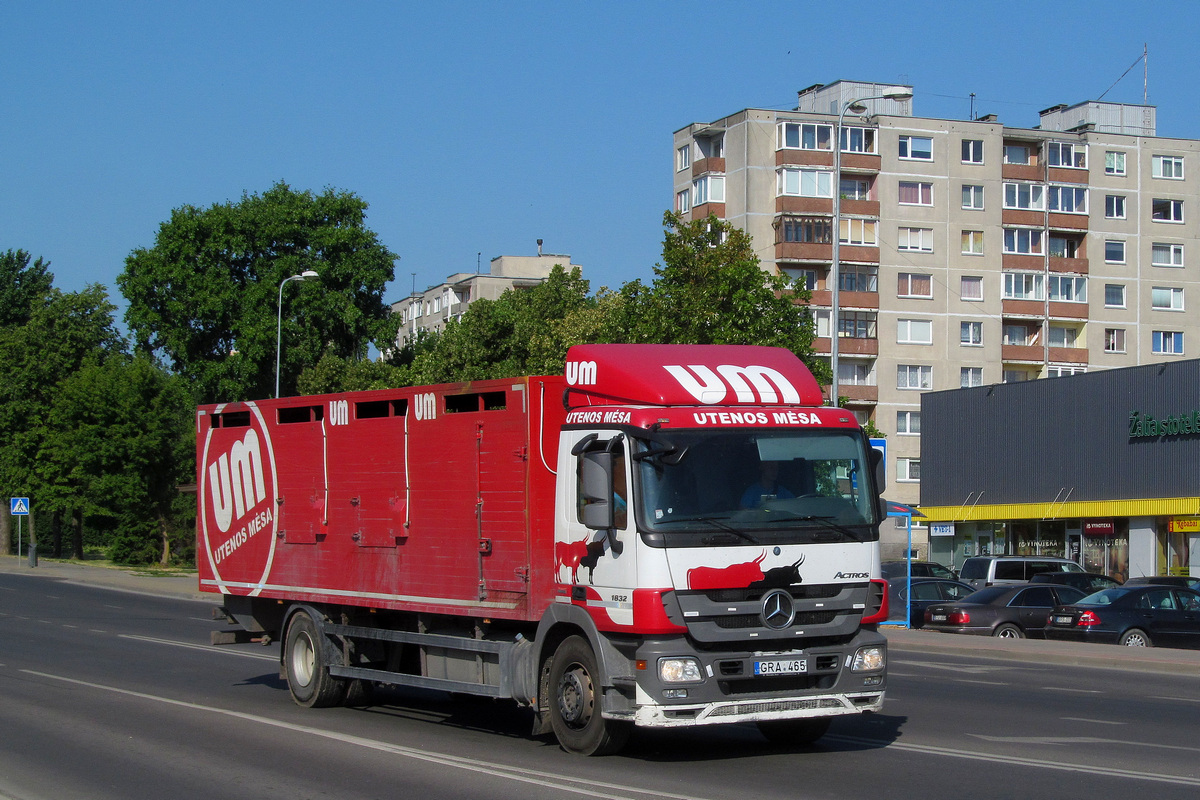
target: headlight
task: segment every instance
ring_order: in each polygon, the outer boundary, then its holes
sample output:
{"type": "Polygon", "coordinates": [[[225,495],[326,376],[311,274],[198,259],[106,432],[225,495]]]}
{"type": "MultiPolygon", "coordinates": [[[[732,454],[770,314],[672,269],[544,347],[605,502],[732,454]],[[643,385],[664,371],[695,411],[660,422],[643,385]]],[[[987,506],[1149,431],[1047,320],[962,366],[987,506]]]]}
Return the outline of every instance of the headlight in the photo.
{"type": "Polygon", "coordinates": [[[659,660],[659,672],[660,680],[665,683],[698,682],[703,679],[699,662],[694,658],[664,658],[659,660]]]}
{"type": "Polygon", "coordinates": [[[870,646],[859,649],[855,654],[851,668],[853,672],[877,671],[884,668],[886,661],[884,648],[880,646],[870,646]]]}

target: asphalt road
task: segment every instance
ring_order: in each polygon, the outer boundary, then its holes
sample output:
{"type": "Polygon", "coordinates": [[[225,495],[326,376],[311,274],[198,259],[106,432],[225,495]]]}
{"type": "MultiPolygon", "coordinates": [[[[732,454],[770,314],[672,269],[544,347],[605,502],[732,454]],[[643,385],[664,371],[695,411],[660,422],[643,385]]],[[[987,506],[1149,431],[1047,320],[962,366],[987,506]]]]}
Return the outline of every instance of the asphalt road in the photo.
{"type": "Polygon", "coordinates": [[[308,710],[294,706],[278,676],[275,646],[209,646],[210,607],[187,578],[153,578],[44,563],[35,570],[0,557],[0,798],[15,800],[146,797],[365,798],[731,798],[942,798],[1113,797],[1146,792],[1157,798],[1194,798],[1200,786],[1200,747],[1194,722],[1200,710],[1200,653],[1094,648],[1039,642],[1007,642],[901,631],[891,634],[890,689],[883,713],[839,721],[814,749],[774,750],[749,726],[636,734],[627,754],[590,760],[566,755],[548,738],[528,737],[529,718],[510,704],[451,700],[437,693],[391,692],[369,707],[308,710]]]}

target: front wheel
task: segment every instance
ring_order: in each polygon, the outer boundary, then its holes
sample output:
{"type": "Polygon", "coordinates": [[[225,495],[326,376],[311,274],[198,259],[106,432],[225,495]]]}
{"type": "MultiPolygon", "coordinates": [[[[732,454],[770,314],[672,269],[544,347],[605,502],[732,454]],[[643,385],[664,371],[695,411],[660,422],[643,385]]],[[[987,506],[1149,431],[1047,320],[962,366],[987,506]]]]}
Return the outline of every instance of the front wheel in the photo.
{"type": "Polygon", "coordinates": [[[631,724],[623,721],[608,720],[602,717],[600,676],[594,652],[586,640],[578,636],[570,636],[558,646],[551,661],[550,674],[550,717],[552,729],[564,750],[583,755],[605,755],[617,752],[625,745],[631,731],[631,724]]]}
{"type": "Polygon", "coordinates": [[[993,632],[993,636],[997,638],[1014,639],[1021,639],[1026,638],[1024,631],[1017,626],[1012,624],[1004,624],[997,627],[993,632]]]}
{"type": "Polygon", "coordinates": [[[286,632],[283,652],[285,672],[289,690],[295,702],[304,707],[328,707],[340,704],[346,695],[347,689],[346,682],[331,676],[325,659],[324,646],[325,638],[320,632],[317,624],[308,612],[301,611],[294,616],[286,632]]]}
{"type": "Polygon", "coordinates": [[[1152,642],[1149,636],[1143,631],[1139,629],[1131,629],[1123,634],[1120,638],[1118,644],[1129,647],[1153,647],[1152,642]]]}
{"type": "Polygon", "coordinates": [[[763,721],[756,723],[761,734],[771,743],[780,746],[810,746],[825,735],[832,721],[828,718],[810,719],[779,720],[763,721]]]}

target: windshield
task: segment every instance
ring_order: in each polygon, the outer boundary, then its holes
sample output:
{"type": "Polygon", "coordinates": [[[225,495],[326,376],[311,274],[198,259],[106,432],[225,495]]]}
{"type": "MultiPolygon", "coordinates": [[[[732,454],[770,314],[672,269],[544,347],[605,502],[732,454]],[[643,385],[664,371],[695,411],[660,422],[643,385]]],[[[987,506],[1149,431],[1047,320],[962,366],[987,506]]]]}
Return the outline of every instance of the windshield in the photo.
{"type": "Polygon", "coordinates": [[[829,541],[860,541],[877,538],[875,523],[877,512],[864,438],[858,430],[778,431],[770,429],[667,432],[651,441],[636,441],[634,455],[640,499],[640,525],[650,544],[695,545],[829,541]]]}

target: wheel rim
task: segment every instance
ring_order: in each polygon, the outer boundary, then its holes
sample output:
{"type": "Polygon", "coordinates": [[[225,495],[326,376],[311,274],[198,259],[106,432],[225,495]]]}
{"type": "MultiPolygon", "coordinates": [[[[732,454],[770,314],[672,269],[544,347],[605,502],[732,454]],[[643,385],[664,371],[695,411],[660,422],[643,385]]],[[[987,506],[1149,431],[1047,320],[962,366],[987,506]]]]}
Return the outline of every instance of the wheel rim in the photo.
{"type": "Polygon", "coordinates": [[[1131,647],[1146,647],[1146,639],[1141,635],[1136,633],[1126,636],[1125,645],[1131,647]]]}
{"type": "Polygon", "coordinates": [[[1003,628],[998,634],[998,638],[1007,638],[1014,639],[1019,638],[1016,631],[1010,628],[1003,628]]]}
{"type": "Polygon", "coordinates": [[[580,729],[586,726],[591,717],[594,706],[593,685],[589,674],[579,663],[571,665],[564,673],[559,683],[557,698],[561,718],[571,728],[580,729]]]}
{"type": "Polygon", "coordinates": [[[315,670],[315,648],[311,639],[306,633],[300,633],[293,644],[291,659],[293,675],[301,685],[307,685],[311,683],[315,670]]]}

